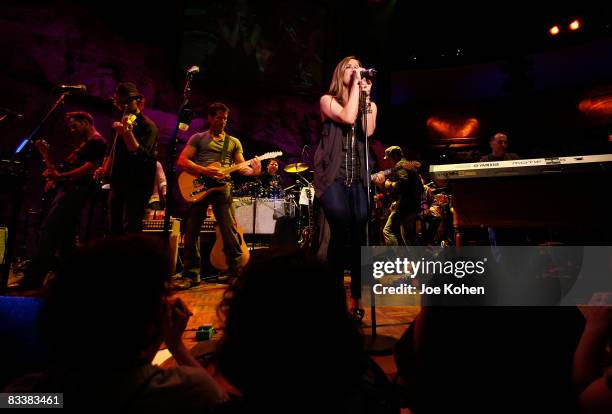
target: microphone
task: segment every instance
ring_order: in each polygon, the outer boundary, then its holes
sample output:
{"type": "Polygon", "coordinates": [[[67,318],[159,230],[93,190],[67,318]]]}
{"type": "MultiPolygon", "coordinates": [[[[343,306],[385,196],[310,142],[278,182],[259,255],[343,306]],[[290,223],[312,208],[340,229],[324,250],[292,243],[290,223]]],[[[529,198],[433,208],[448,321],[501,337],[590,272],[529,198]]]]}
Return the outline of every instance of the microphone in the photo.
{"type": "Polygon", "coordinates": [[[187,74],[188,76],[192,76],[199,73],[200,69],[199,67],[194,65],[187,70],[187,74]]]}
{"type": "Polygon", "coordinates": [[[376,69],[372,68],[366,69],[367,68],[362,68],[361,70],[360,68],[360,73],[361,77],[366,78],[372,79],[372,78],[376,77],[377,73],[376,69]]]}
{"type": "Polygon", "coordinates": [[[24,115],[22,114],[3,107],[4,108],[0,108],[0,116],[7,116],[9,115],[18,119],[23,119],[24,117],[24,115]]]}
{"type": "Polygon", "coordinates": [[[82,84],[74,85],[65,85],[63,84],[56,87],[56,90],[61,91],[59,92],[70,94],[85,94],[87,91],[86,85],[82,84]]]}

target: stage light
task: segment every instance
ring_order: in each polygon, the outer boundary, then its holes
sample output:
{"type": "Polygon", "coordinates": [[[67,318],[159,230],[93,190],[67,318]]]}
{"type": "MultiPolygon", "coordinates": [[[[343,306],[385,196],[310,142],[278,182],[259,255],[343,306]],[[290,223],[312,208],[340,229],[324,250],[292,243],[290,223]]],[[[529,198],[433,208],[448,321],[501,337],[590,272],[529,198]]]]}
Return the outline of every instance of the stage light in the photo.
{"type": "Polygon", "coordinates": [[[549,29],[549,33],[553,36],[555,36],[559,34],[560,33],[560,29],[558,25],[555,25],[549,29]]]}
{"type": "Polygon", "coordinates": [[[467,118],[455,117],[452,119],[446,119],[436,116],[432,116],[427,119],[427,125],[431,132],[442,138],[467,138],[476,136],[479,129],[479,121],[475,118],[467,118]]]}
{"type": "Polygon", "coordinates": [[[592,98],[588,98],[584,99],[579,102],[579,110],[587,116],[591,118],[612,118],[612,94],[608,95],[605,95],[592,98]]]}
{"type": "Polygon", "coordinates": [[[578,19],[574,19],[569,25],[569,29],[574,31],[580,29],[581,25],[581,23],[578,19]]]}

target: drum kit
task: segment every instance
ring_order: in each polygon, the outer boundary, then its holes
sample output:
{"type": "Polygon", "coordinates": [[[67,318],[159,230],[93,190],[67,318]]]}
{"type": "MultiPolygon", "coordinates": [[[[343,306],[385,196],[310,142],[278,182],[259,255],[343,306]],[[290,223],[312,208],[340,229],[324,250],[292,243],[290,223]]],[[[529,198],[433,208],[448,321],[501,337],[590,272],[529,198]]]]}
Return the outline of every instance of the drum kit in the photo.
{"type": "Polygon", "coordinates": [[[300,232],[309,226],[309,217],[312,217],[312,207],[314,200],[314,185],[303,175],[312,173],[307,163],[293,163],[285,166],[283,170],[296,178],[294,184],[284,188],[282,186],[273,184],[268,187],[263,186],[260,180],[256,180],[250,181],[234,188],[231,194],[235,197],[262,199],[267,201],[281,202],[283,206],[282,211],[276,212],[280,215],[296,218],[300,232]]]}

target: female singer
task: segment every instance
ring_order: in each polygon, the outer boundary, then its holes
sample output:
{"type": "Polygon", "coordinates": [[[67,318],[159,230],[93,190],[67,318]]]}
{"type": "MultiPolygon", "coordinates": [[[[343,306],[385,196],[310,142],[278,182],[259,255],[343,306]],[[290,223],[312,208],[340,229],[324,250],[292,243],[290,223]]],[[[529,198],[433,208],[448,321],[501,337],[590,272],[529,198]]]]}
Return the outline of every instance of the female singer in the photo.
{"type": "Polygon", "coordinates": [[[371,81],[361,77],[361,64],[355,57],[350,56],[343,59],[335,68],[328,93],[320,97],[320,108],[323,125],[321,135],[314,159],[314,182],[316,195],[320,201],[329,224],[331,233],[328,251],[328,260],[338,277],[343,277],[345,267],[346,245],[350,245],[351,295],[351,314],[357,320],[362,320],[364,313],[361,304],[360,246],[365,243],[365,232],[368,214],[367,207],[365,160],[365,138],[363,130],[362,113],[367,114],[367,136],[373,135],[376,126],[377,106],[370,99],[371,81]]]}

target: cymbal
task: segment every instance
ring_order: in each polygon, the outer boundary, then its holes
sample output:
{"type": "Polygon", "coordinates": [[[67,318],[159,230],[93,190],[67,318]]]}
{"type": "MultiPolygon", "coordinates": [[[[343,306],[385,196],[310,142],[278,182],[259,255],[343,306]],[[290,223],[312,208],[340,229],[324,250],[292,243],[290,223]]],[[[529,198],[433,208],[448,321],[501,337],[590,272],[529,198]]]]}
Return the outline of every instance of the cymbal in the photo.
{"type": "Polygon", "coordinates": [[[284,167],[284,171],[288,173],[300,173],[308,170],[309,169],[308,164],[304,163],[296,163],[292,164],[289,164],[284,167]]]}

